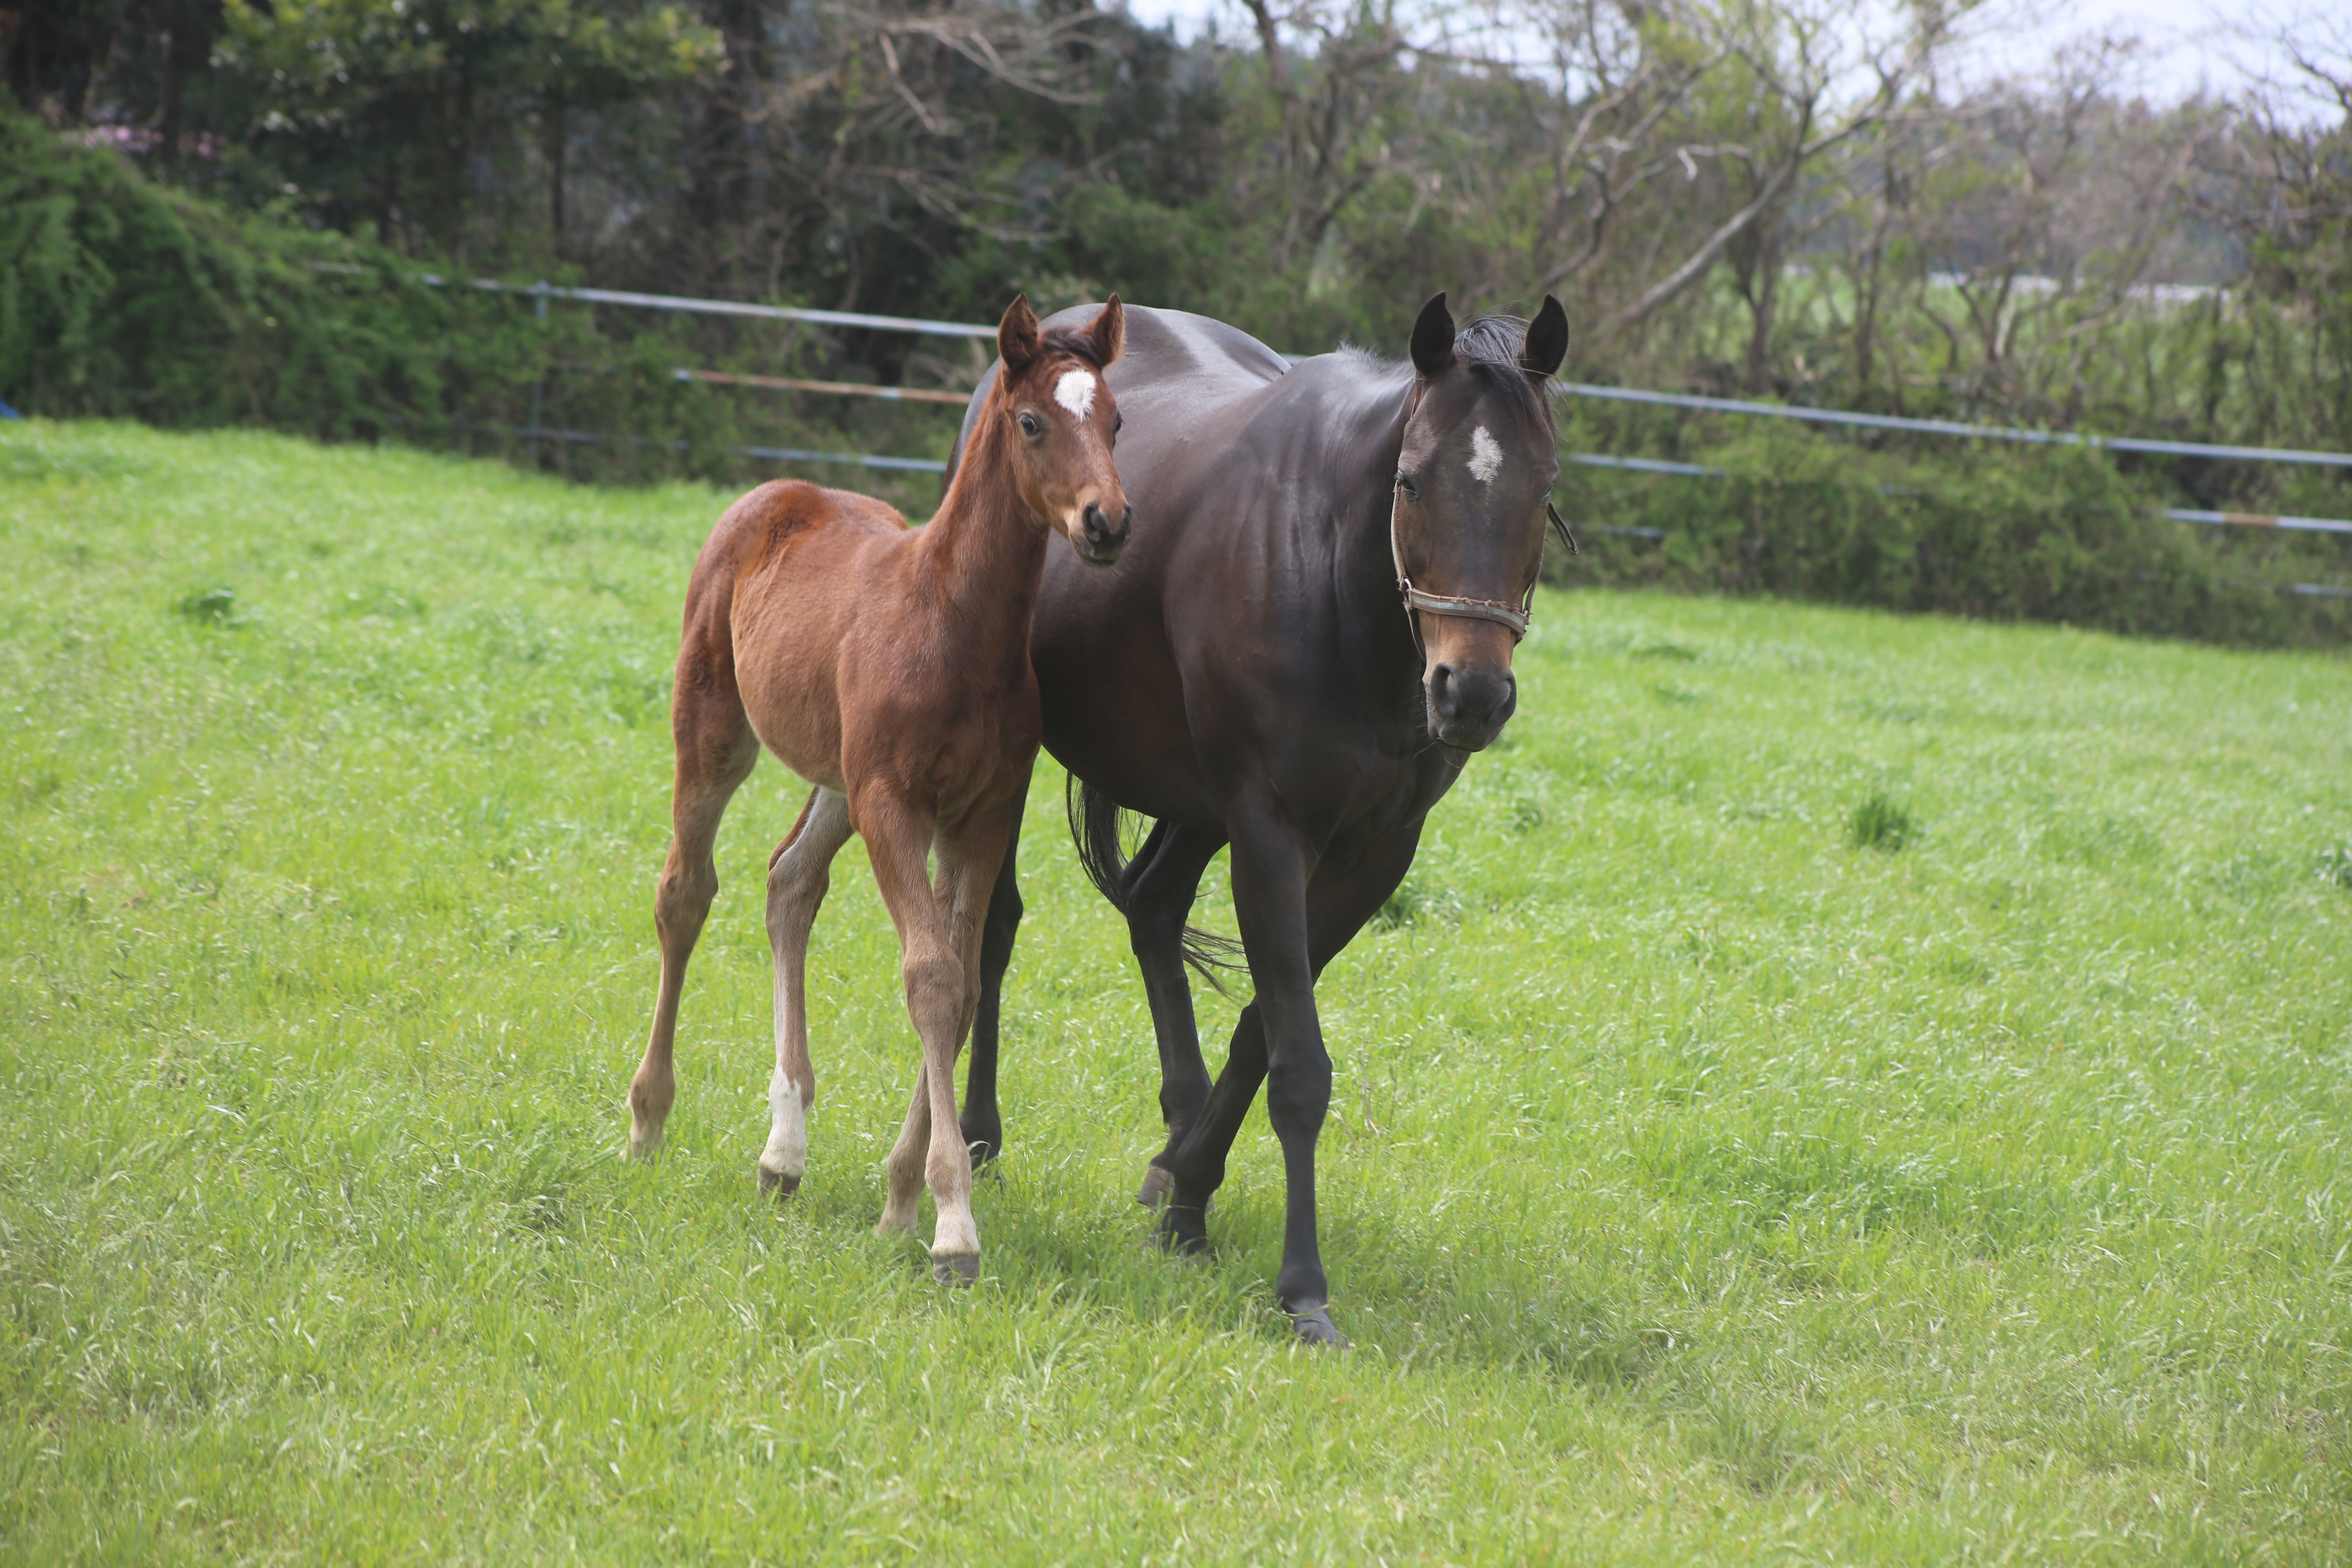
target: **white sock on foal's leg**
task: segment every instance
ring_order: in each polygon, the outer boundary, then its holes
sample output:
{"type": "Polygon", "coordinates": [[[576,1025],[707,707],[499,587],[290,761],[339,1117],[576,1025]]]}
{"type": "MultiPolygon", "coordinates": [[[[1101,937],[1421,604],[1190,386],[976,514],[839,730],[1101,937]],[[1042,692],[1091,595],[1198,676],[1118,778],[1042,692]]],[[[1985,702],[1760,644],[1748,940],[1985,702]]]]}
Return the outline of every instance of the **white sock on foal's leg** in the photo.
{"type": "Polygon", "coordinates": [[[773,1072],[769,1092],[772,1128],[758,1165],[761,1188],[789,1194],[796,1189],[805,1173],[808,1107],[803,1100],[798,1084],[780,1067],[773,1072]]]}

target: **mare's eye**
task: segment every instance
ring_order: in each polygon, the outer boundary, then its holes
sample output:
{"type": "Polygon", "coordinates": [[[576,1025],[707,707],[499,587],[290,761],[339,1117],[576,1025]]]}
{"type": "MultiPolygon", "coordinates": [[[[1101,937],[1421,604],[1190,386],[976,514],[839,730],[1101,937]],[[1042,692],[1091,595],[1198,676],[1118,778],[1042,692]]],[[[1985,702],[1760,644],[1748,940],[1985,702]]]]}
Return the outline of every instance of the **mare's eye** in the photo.
{"type": "Polygon", "coordinates": [[[1018,416],[1019,425],[1024,436],[1034,439],[1040,435],[1042,427],[1038,420],[1032,415],[1024,411],[1018,416]]]}
{"type": "Polygon", "coordinates": [[[1418,490],[1412,481],[1401,468],[1396,475],[1396,487],[1409,499],[1418,500],[1418,490]]]}

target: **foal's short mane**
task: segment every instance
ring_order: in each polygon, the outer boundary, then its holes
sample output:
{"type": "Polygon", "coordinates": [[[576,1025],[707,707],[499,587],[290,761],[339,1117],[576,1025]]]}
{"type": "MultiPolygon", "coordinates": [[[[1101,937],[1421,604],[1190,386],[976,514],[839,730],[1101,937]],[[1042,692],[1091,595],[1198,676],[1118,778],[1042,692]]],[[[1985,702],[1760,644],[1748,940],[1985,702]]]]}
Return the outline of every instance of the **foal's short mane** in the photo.
{"type": "MultiPolygon", "coordinates": [[[[1040,333],[1039,363],[1055,353],[1065,354],[1076,359],[1099,372],[1106,368],[1096,359],[1092,340],[1085,327],[1065,325],[1044,328],[1040,333]]],[[[997,395],[1014,379],[1000,374],[993,384],[992,395],[997,395]]]]}
{"type": "MultiPolygon", "coordinates": [[[[1519,359],[1529,322],[1514,315],[1498,313],[1478,316],[1458,330],[1454,346],[1465,372],[1507,400],[1515,402],[1538,419],[1547,432],[1555,428],[1550,399],[1523,370],[1519,359]]],[[[1352,346],[1342,351],[1383,371],[1411,374],[1411,364],[1352,346]]]]}

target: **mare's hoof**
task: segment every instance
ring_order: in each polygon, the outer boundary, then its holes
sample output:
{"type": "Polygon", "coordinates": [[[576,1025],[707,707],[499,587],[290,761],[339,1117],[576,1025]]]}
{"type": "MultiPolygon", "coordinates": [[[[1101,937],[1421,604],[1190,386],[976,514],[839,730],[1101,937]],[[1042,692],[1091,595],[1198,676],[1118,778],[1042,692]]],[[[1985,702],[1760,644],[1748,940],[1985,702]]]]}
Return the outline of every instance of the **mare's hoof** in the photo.
{"type": "Polygon", "coordinates": [[[934,1257],[932,1266],[933,1279],[940,1284],[961,1288],[973,1285],[979,1278],[980,1259],[977,1254],[934,1257]]]}
{"type": "Polygon", "coordinates": [[[1330,1321],[1327,1306],[1319,1305],[1307,1311],[1289,1313],[1294,1330],[1301,1342],[1343,1350],[1350,1348],[1350,1343],[1330,1321]]]}
{"type": "MultiPolygon", "coordinates": [[[[1160,1165],[1153,1164],[1148,1167],[1146,1176],[1136,1195],[1136,1201],[1144,1206],[1158,1208],[1168,1203],[1174,1194],[1175,1179],[1172,1173],[1160,1165]]],[[[1204,1218],[1213,1202],[1213,1198],[1203,1200],[1198,1209],[1204,1218]]]]}
{"type": "Polygon", "coordinates": [[[771,1195],[780,1199],[791,1196],[801,1184],[802,1176],[795,1174],[771,1171],[761,1165],[757,1170],[758,1187],[762,1195],[771,1195]]]}
{"type": "Polygon", "coordinates": [[[1157,1236],[1158,1242],[1168,1251],[1178,1256],[1206,1258],[1213,1252],[1206,1231],[1203,1210],[1171,1205],[1164,1209],[1157,1236]]]}

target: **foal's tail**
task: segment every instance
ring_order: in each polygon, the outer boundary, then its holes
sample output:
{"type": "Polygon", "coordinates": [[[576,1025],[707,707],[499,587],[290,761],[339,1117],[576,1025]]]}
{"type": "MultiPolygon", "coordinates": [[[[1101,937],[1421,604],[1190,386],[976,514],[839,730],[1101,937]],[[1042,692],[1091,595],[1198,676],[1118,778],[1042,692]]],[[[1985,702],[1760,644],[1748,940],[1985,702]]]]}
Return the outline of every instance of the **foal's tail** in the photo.
{"type": "MultiPolygon", "coordinates": [[[[1110,797],[1070,774],[1066,784],[1066,804],[1074,842],[1081,865],[1095,886],[1123,915],[1131,913],[1129,894],[1134,868],[1120,842],[1121,809],[1110,797]]],[[[1181,944],[1184,962],[1221,994],[1229,994],[1223,973],[1244,968],[1241,944],[1235,940],[1185,924],[1181,944]]]]}

